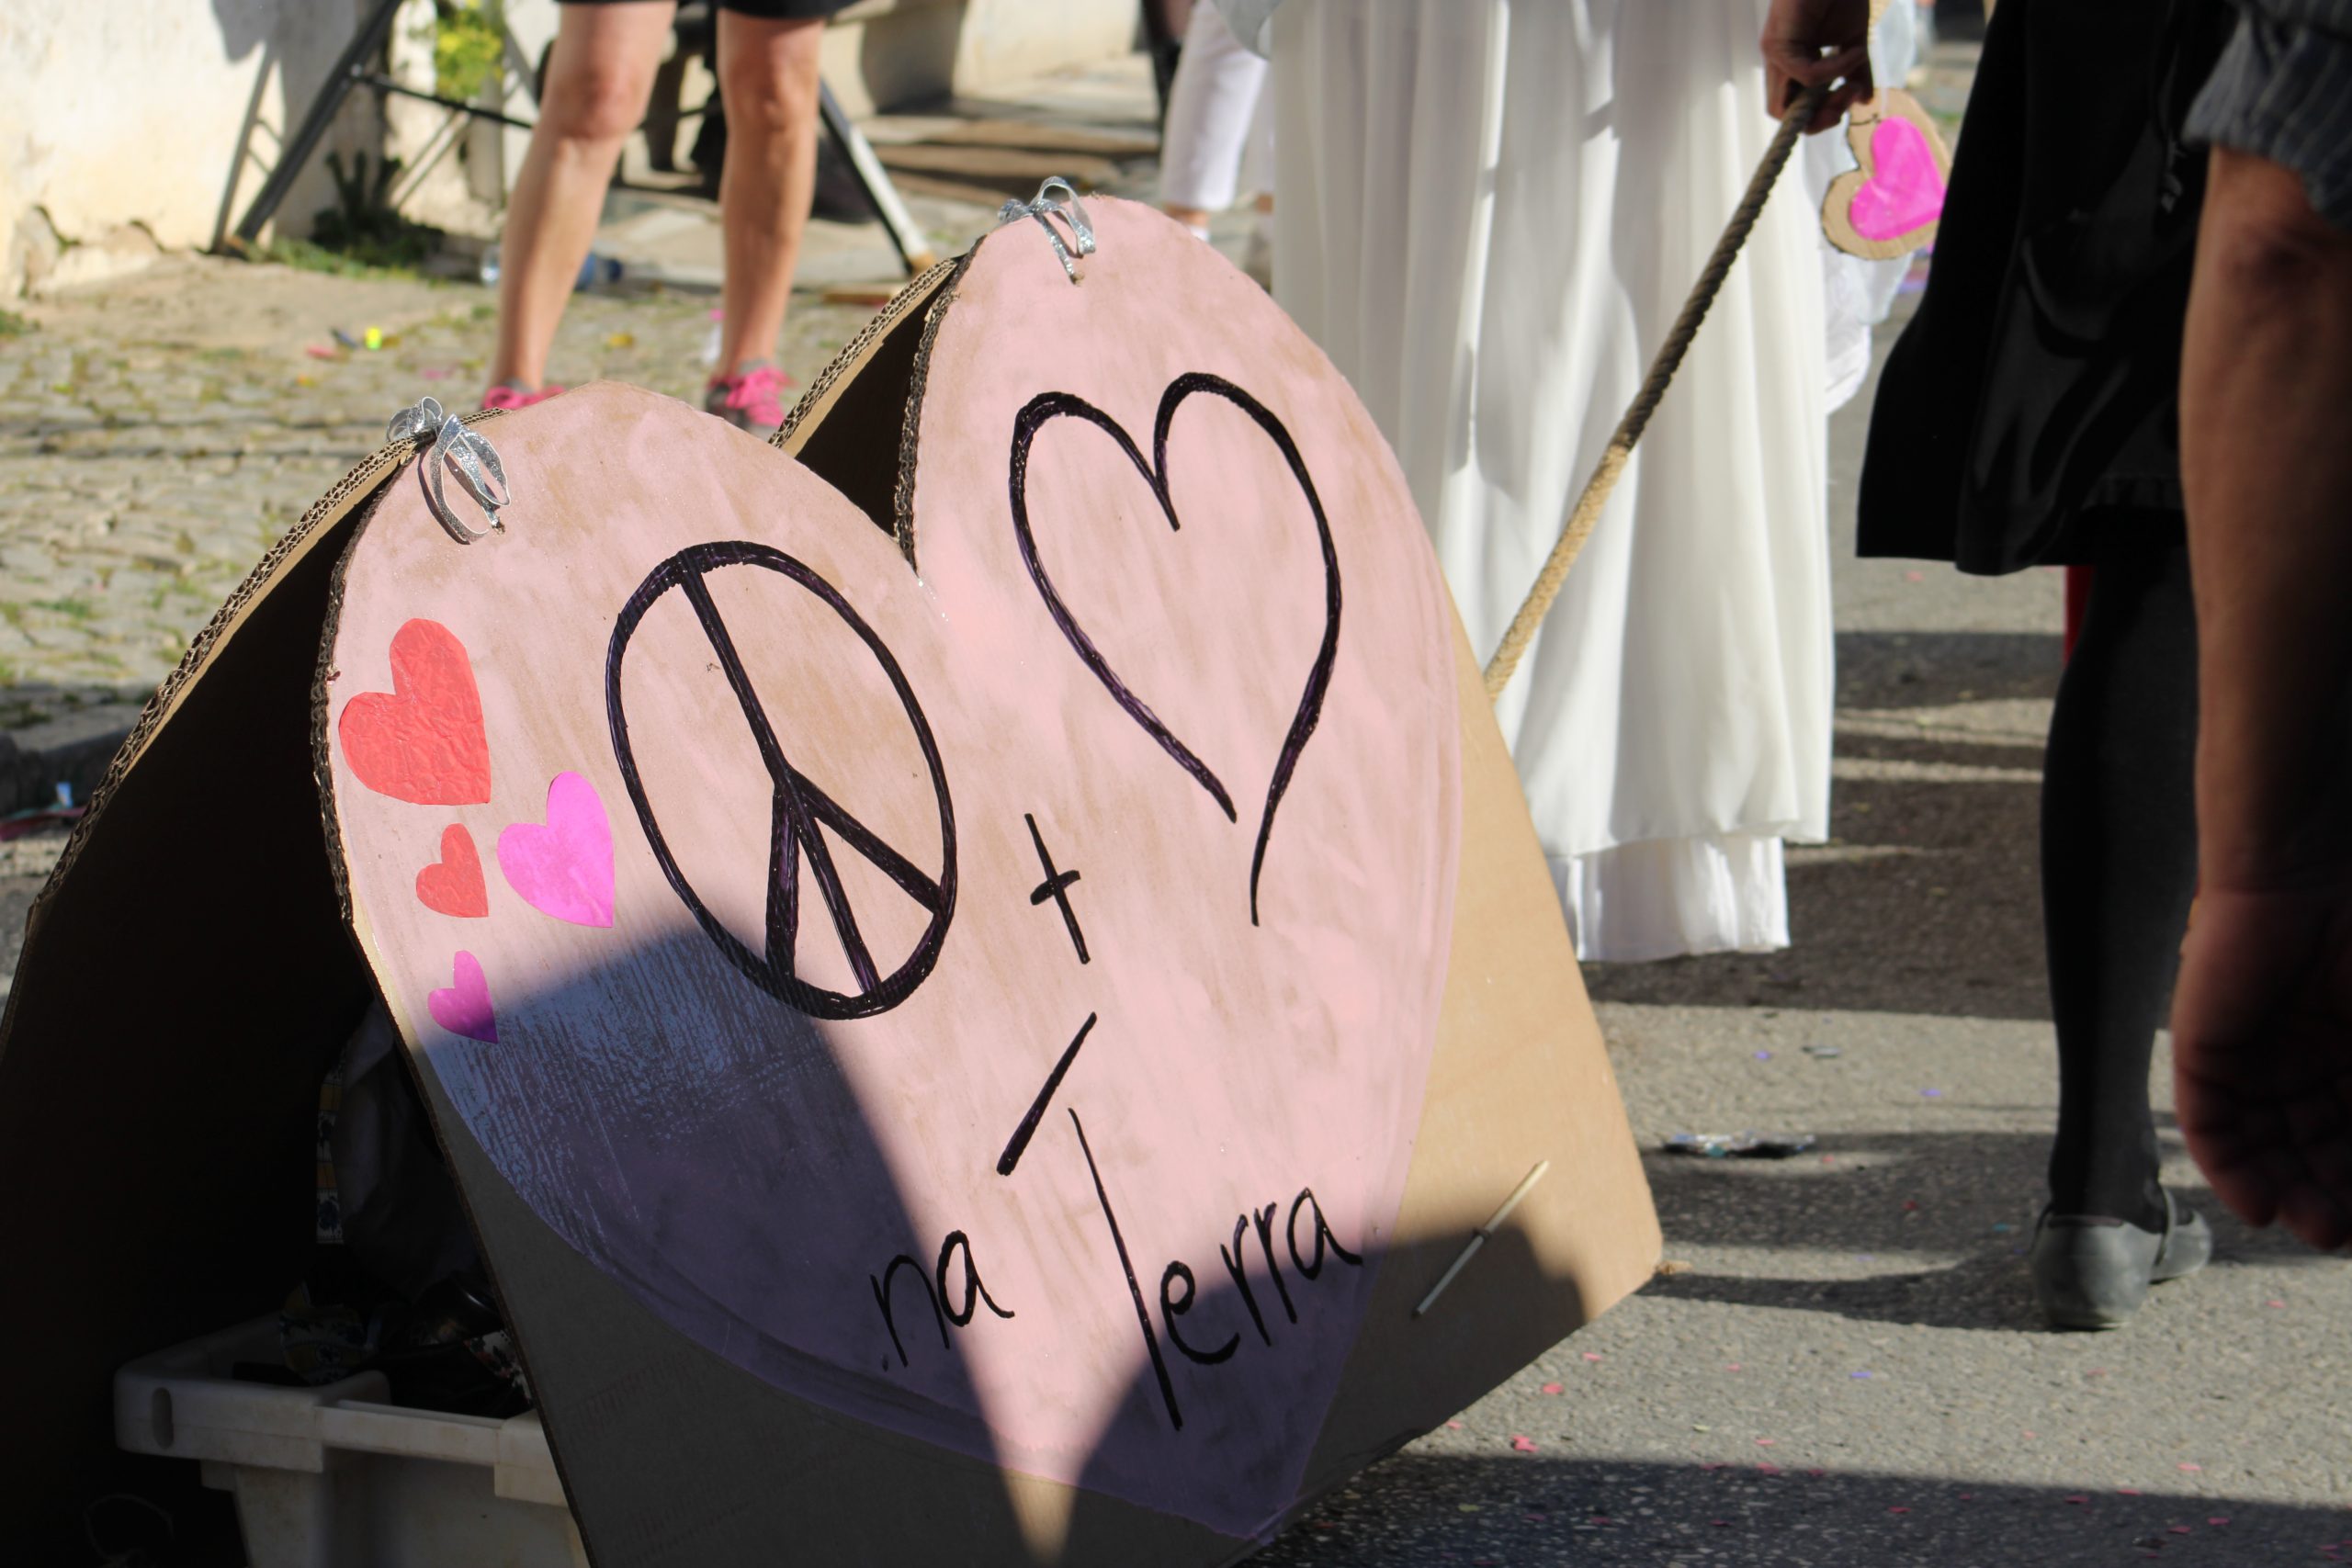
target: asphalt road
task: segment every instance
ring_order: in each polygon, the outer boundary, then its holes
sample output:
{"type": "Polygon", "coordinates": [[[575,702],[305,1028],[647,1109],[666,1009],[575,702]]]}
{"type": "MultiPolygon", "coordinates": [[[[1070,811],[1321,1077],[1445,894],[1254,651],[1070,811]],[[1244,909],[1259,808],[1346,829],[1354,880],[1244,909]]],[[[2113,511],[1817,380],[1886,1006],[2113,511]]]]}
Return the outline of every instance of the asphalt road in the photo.
{"type": "MultiPolygon", "coordinates": [[[[1979,581],[1934,566],[1854,558],[1850,513],[1871,391],[1836,417],[1833,446],[1839,710],[1832,845],[1792,855],[1792,949],[1779,954],[1588,969],[1637,1134],[1650,1150],[1676,1131],[1813,1133],[1819,1148],[1785,1164],[1647,1157],[1674,1272],[1615,1308],[1443,1428],[1361,1476],[1258,1560],[1285,1568],[1426,1564],[1746,1564],[1815,1568],[2173,1562],[2245,1565],[2352,1559],[2352,1427],[2344,1397],[2352,1273],[2275,1235],[2254,1235],[2214,1211],[2219,1257],[2203,1275],[2164,1287],[2130,1329],[2104,1336],[2051,1334],[2039,1325],[2021,1254],[2037,1210],[2055,1097],[2033,863],[2041,746],[2061,660],[2062,583],[2052,571],[1979,581]]],[[[2196,1197],[2202,1186],[2165,1118],[2168,1180],[2196,1197]]],[[[2169,1066],[2159,1053],[2158,1104],[2169,1106],[2169,1066]]]]}

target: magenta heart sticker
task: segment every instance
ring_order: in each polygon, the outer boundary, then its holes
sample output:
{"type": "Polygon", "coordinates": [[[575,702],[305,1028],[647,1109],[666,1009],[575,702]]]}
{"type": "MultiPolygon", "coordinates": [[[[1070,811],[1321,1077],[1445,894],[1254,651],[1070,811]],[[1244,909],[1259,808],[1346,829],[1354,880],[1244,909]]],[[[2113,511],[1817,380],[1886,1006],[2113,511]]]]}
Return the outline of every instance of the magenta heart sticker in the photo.
{"type": "Polygon", "coordinates": [[[1854,192],[1849,211],[1853,229],[1866,239],[1877,242],[1895,241],[1939,220],[1945,198],[1945,181],[1925,134],[1906,118],[1890,118],[1878,121],[1870,137],[1872,174],[1854,192]]]}
{"type": "Polygon", "coordinates": [[[498,1037],[492,1000],[482,966],[471,953],[461,951],[455,953],[452,964],[453,986],[429,992],[428,1010],[435,1021],[452,1032],[483,1043],[496,1043],[498,1037]]]}
{"type": "Polygon", "coordinates": [[[575,771],[558,774],[548,788],[546,825],[516,823],[501,831],[496,856],[508,883],[533,908],[558,919],[583,927],[608,928],[614,924],[614,863],[611,829],[605,808],[592,783],[575,771]]]}

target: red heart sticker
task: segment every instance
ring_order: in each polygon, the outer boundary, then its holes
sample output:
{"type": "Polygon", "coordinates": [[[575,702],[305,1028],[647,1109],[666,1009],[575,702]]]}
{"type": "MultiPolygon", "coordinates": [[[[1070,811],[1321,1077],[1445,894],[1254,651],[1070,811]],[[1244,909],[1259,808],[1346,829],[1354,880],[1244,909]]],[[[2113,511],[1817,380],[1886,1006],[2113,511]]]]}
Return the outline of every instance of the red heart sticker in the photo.
{"type": "Polygon", "coordinates": [[[481,804],[490,800],[491,771],[481,702],[466,649],[446,626],[429,620],[411,619],[399,628],[390,645],[392,693],[365,692],[345,704],[337,724],[345,757],[360,783],[377,793],[418,805],[481,804]]]}
{"type": "Polygon", "coordinates": [[[425,907],[442,914],[467,919],[486,918],[490,912],[481,860],[473,840],[463,825],[452,824],[443,831],[440,861],[419,871],[415,879],[416,897],[425,907]]]}

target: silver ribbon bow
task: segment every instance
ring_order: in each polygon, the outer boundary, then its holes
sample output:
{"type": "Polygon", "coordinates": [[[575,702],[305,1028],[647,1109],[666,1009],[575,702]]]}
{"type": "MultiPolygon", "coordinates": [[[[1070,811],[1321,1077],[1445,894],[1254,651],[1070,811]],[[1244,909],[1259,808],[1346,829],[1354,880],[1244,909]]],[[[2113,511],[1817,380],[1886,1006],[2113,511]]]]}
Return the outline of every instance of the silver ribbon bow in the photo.
{"type": "Polygon", "coordinates": [[[1072,184],[1059,175],[1043,181],[1035,197],[1026,204],[1015,199],[1006,201],[999,212],[999,225],[1032,217],[1040,224],[1070,281],[1080,281],[1075,257],[1093,254],[1097,247],[1093,232],[1072,184]],[[1057,218],[1069,227],[1070,237],[1068,244],[1055,223],[1057,218]],[[1057,190],[1064,194],[1059,198],[1053,194],[1057,190]]]}
{"type": "Polygon", "coordinates": [[[415,406],[401,410],[386,427],[388,443],[431,440],[424,460],[429,477],[426,486],[429,504],[436,520],[460,544],[469,544],[504,527],[497,513],[512,500],[503,465],[492,445],[427,395],[415,406]],[[474,530],[460,521],[448,506],[445,492],[446,476],[454,469],[461,486],[481,508],[491,525],[488,530],[474,530]]]}

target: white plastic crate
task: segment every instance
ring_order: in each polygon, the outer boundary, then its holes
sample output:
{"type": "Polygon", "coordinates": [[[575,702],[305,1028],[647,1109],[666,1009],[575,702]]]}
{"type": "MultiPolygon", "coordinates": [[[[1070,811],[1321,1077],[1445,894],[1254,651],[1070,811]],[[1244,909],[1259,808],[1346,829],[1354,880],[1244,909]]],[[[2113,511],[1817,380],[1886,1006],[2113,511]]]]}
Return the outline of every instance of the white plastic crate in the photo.
{"type": "Polygon", "coordinates": [[[251,1568],[586,1568],[586,1560],[536,1411],[500,1420],[390,1406],[383,1374],[368,1372],[317,1388],[281,1387],[233,1380],[229,1370],[237,1361],[278,1361],[277,1320],[264,1317],[142,1359],[120,1369],[114,1382],[117,1444],[130,1451],[198,1461],[205,1485],[233,1493],[251,1568]]]}

